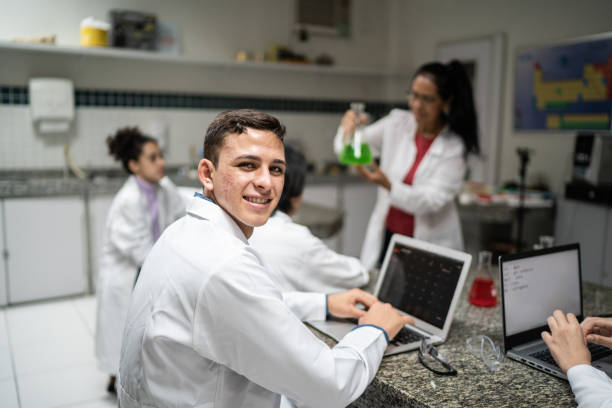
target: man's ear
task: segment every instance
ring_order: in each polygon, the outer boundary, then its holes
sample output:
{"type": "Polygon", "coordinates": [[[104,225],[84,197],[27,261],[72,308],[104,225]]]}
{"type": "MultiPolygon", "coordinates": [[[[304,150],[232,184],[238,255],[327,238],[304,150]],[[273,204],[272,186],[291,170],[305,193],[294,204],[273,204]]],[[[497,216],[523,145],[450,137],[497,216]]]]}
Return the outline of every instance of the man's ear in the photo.
{"type": "Polygon", "coordinates": [[[198,177],[200,181],[206,190],[207,191],[214,191],[214,187],[213,183],[212,176],[215,170],[215,166],[210,160],[206,159],[202,159],[198,165],[198,177]]]}

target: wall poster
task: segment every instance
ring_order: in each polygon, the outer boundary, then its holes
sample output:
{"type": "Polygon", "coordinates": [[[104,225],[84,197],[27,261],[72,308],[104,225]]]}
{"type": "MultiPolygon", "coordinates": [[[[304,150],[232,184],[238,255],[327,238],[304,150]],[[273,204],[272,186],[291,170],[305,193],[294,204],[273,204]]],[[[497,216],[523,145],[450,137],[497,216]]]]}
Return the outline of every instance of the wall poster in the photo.
{"type": "Polygon", "coordinates": [[[568,42],[520,49],[516,55],[514,102],[514,129],[519,131],[524,130],[610,130],[612,107],[612,33],[598,35],[579,39],[568,42]]]}

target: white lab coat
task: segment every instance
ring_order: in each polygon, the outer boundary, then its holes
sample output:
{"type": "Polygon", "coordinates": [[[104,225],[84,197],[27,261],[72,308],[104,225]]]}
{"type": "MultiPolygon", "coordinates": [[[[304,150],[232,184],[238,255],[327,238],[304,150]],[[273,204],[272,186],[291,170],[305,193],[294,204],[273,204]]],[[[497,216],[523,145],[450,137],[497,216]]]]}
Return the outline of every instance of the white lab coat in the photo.
{"type": "MultiPolygon", "coordinates": [[[[121,344],[121,338],[131,295],[138,268],[142,265],[153,244],[153,228],[146,197],[141,193],[135,175],[130,175],[114,198],[107,216],[96,288],[97,295],[96,354],[99,370],[114,375],[118,374],[121,344]]],[[[160,181],[157,196],[159,208],[159,223],[161,231],[172,222],[185,214],[185,205],[172,181],[166,177],[160,181]]]]}
{"type": "Polygon", "coordinates": [[[317,338],[300,320],[305,319],[323,319],[325,315],[325,298],[323,294],[294,292],[283,294],[269,277],[256,251],[249,246],[247,240],[233,219],[217,205],[195,196],[188,206],[187,215],[167,228],[153,248],[144,265],[133,293],[124,334],[118,390],[121,408],[152,407],[213,407],[217,408],[264,407],[278,407],[283,394],[298,406],[321,407],[346,406],[363,392],[376,373],[387,343],[382,330],[369,326],[362,326],[350,333],[332,349],[317,338]]]}
{"type": "Polygon", "coordinates": [[[339,254],[327,247],[323,241],[313,235],[307,227],[294,223],[290,217],[281,211],[277,211],[263,226],[255,228],[254,232],[249,241],[252,247],[261,255],[272,278],[283,291],[307,291],[332,293],[347,289],[364,286],[368,282],[369,276],[367,271],[356,258],[339,254]]]}
{"type": "Polygon", "coordinates": [[[567,373],[568,380],[575,395],[576,402],[578,403],[578,408],[612,408],[612,381],[604,372],[589,365],[580,364],[570,368],[567,373]]]}
{"type": "MultiPolygon", "coordinates": [[[[380,186],[377,190],[377,200],[370,219],[361,252],[361,261],[368,270],[375,267],[381,251],[387,214],[391,205],[415,216],[414,234],[415,238],[459,250],[463,250],[463,241],[459,218],[454,199],[461,189],[466,169],[466,162],[464,156],[465,148],[461,139],[446,127],[436,138],[417,168],[412,185],[406,185],[402,181],[411,167],[416,155],[416,148],[414,140],[417,125],[412,113],[406,110],[394,109],[387,116],[364,128],[363,140],[369,144],[374,156],[380,157],[380,167],[393,184],[390,192],[380,186]]],[[[343,129],[340,125],[334,141],[334,150],[339,154],[343,145],[342,139],[343,129]]]]}

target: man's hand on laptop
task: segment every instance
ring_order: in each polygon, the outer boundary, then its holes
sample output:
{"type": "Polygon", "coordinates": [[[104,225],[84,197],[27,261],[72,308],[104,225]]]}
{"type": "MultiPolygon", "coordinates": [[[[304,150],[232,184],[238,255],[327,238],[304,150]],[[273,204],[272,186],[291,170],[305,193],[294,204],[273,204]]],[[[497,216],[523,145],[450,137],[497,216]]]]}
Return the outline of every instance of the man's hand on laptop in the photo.
{"type": "Polygon", "coordinates": [[[368,308],[369,308],[379,300],[373,295],[360,289],[352,289],[347,291],[329,295],[328,298],[328,311],[333,316],[341,318],[359,318],[365,314],[368,308]],[[365,310],[355,307],[359,304],[365,305],[365,310]]]}
{"type": "Polygon", "coordinates": [[[389,339],[393,339],[405,324],[414,324],[414,320],[412,317],[403,315],[392,307],[390,303],[375,302],[363,316],[359,318],[359,324],[369,324],[378,326],[386,331],[389,339]]]}
{"type": "Polygon", "coordinates": [[[612,349],[612,318],[592,317],[587,317],[581,324],[581,326],[588,342],[598,344],[612,349]]]}
{"type": "Polygon", "coordinates": [[[547,345],[551,353],[561,370],[565,373],[572,367],[576,365],[583,364],[590,365],[591,361],[590,353],[586,345],[586,340],[583,331],[576,317],[571,313],[565,314],[559,310],[555,310],[552,316],[548,317],[547,322],[551,332],[541,332],[542,338],[547,345]]]}

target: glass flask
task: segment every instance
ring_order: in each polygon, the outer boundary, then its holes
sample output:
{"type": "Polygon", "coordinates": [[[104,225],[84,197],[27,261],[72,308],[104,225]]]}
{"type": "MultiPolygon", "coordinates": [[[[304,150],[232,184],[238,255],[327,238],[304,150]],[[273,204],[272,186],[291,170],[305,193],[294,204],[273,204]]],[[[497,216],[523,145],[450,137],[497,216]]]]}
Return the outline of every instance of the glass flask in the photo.
{"type": "Polygon", "coordinates": [[[497,293],[491,273],[491,265],[492,253],[489,251],[480,251],[478,255],[478,266],[475,277],[470,290],[468,299],[471,304],[482,307],[494,307],[497,303],[497,293]]]}
{"type": "Polygon", "coordinates": [[[339,162],[346,165],[366,165],[372,162],[371,150],[367,143],[362,142],[364,124],[360,121],[365,112],[365,103],[354,102],[350,104],[350,109],[356,113],[357,121],[355,128],[350,138],[345,142],[342,150],[338,158],[339,162]]]}

